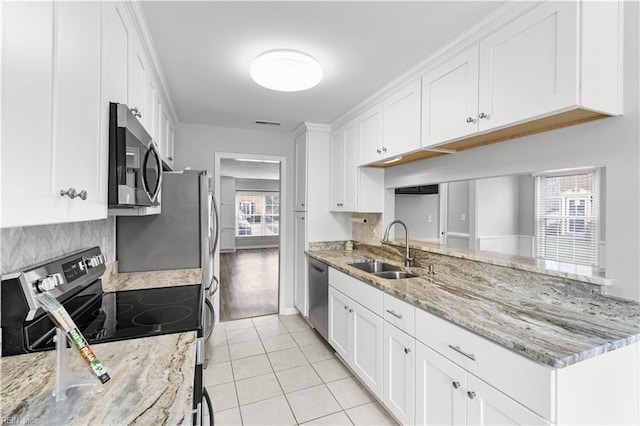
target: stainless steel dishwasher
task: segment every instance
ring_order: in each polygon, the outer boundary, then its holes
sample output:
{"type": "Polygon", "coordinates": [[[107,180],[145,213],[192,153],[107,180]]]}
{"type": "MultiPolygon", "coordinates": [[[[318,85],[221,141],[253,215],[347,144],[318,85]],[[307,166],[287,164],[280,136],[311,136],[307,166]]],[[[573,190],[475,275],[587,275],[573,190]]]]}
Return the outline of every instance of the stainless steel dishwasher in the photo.
{"type": "Polygon", "coordinates": [[[309,266],[308,270],[309,302],[309,320],[312,325],[324,339],[328,341],[328,266],[322,262],[309,257],[308,262],[309,266]]]}

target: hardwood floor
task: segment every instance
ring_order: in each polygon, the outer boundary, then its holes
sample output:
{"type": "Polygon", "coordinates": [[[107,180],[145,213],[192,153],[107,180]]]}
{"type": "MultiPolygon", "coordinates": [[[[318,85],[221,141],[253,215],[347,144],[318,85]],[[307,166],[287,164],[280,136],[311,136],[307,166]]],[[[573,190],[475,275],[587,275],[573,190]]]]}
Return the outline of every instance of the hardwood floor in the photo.
{"type": "Polygon", "coordinates": [[[279,248],[266,248],[262,249],[244,249],[231,253],[220,253],[220,317],[221,321],[226,321],[244,318],[273,314],[278,312],[278,284],[279,248]]]}

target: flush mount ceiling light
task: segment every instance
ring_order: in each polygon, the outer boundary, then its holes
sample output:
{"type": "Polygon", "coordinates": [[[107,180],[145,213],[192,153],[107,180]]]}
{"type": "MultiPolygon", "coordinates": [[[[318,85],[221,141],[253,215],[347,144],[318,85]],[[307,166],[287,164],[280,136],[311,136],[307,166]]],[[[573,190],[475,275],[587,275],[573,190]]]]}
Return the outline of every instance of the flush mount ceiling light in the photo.
{"type": "Polygon", "coordinates": [[[303,52],[292,50],[280,49],[268,51],[260,55],[251,63],[250,74],[253,80],[260,85],[269,89],[278,91],[289,92],[305,90],[313,87],[321,81],[323,74],[321,65],[312,57],[303,52]]]}

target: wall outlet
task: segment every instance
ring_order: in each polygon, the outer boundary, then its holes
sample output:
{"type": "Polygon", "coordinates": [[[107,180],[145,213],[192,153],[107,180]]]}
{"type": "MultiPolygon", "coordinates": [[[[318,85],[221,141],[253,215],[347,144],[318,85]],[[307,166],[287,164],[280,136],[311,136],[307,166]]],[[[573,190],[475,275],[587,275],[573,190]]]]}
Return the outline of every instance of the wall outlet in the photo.
{"type": "Polygon", "coordinates": [[[432,215],[428,215],[427,218],[427,222],[430,223],[431,223],[433,219],[432,215]]]}
{"type": "Polygon", "coordinates": [[[466,214],[462,213],[461,216],[461,221],[466,221],[466,214]]]}

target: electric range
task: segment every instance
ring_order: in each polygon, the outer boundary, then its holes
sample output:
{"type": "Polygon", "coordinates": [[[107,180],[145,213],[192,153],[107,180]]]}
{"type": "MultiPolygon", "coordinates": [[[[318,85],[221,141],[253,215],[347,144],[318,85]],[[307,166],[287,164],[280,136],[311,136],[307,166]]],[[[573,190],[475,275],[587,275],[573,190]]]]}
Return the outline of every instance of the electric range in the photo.
{"type": "Polygon", "coordinates": [[[201,284],[114,292],[103,292],[100,278],[105,272],[105,257],[98,247],[82,250],[3,276],[0,291],[0,325],[2,329],[2,357],[56,349],[54,339],[56,327],[49,317],[37,303],[34,296],[40,292],[47,291],[63,305],[89,343],[93,344],[192,331],[196,331],[198,338],[194,384],[194,424],[198,423],[195,412],[200,410],[204,390],[202,382],[202,352],[204,340],[202,322],[202,308],[204,304],[204,291],[201,284]]]}

